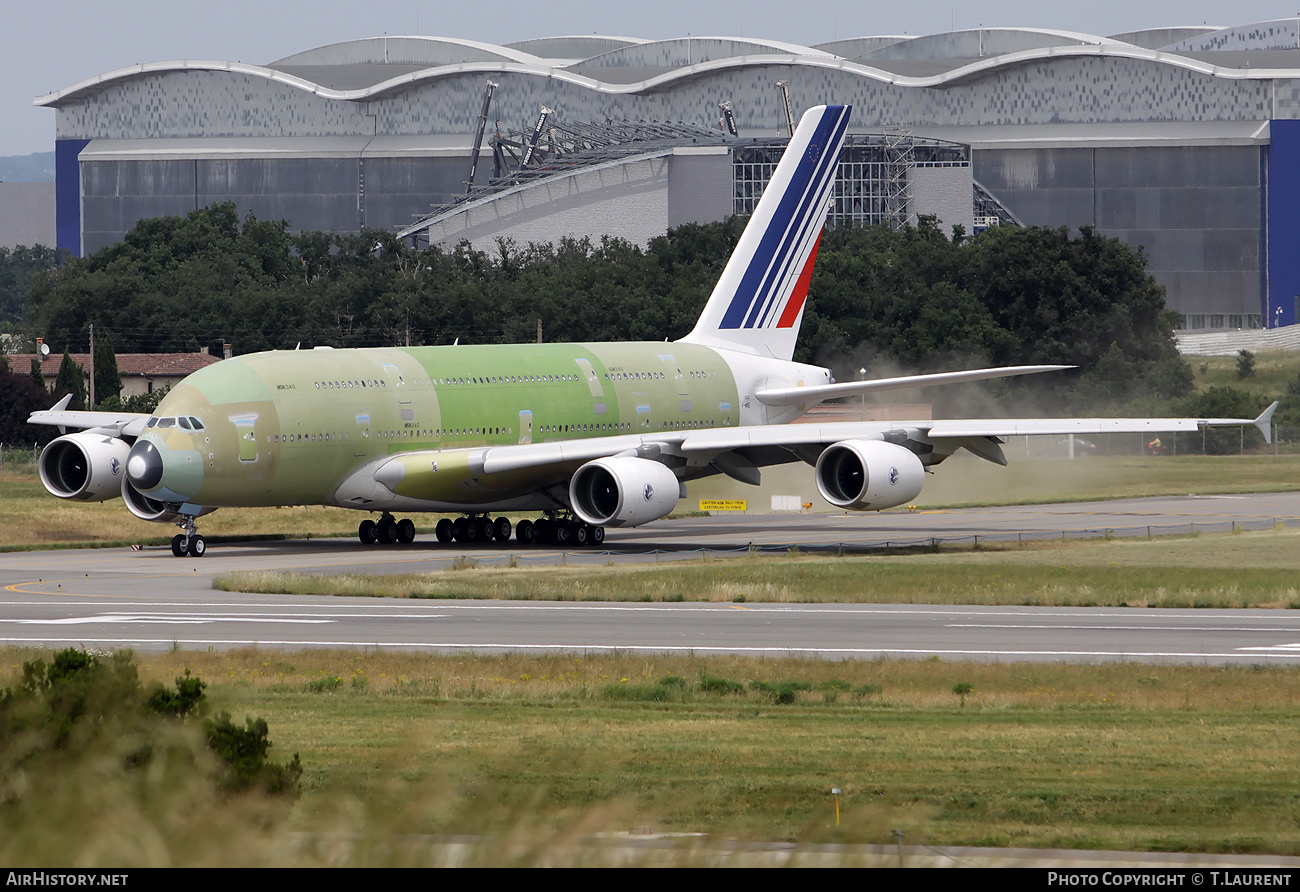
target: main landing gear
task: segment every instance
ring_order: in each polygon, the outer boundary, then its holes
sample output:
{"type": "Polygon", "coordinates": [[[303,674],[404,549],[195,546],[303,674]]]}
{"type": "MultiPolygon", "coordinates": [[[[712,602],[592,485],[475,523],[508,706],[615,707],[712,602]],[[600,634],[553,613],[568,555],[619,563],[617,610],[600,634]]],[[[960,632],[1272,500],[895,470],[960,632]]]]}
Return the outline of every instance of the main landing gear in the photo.
{"type": "Polygon", "coordinates": [[[415,524],[409,519],[396,520],[385,511],[378,522],[368,519],[361,522],[358,529],[358,537],[363,544],[381,544],[385,545],[408,544],[415,540],[415,524]]]}
{"type": "Polygon", "coordinates": [[[194,517],[186,515],[184,522],[179,522],[175,525],[181,528],[186,532],[174,536],[171,542],[171,549],[174,556],[179,557],[191,556],[195,558],[202,557],[206,551],[206,543],[203,537],[197,531],[194,517]]]}
{"type": "Polygon", "coordinates": [[[591,525],[574,518],[561,518],[554,512],[549,512],[545,517],[535,522],[525,520],[518,523],[517,538],[521,544],[554,545],[562,547],[571,546],[576,547],[597,546],[603,543],[605,536],[604,526],[591,525]]]}
{"type": "MultiPolygon", "coordinates": [[[[435,526],[436,539],[443,544],[486,545],[509,542],[513,533],[519,545],[553,545],[563,547],[599,546],[605,539],[605,527],[587,524],[572,518],[562,518],[555,512],[548,512],[545,517],[536,521],[524,520],[513,526],[507,517],[492,518],[487,515],[469,515],[455,519],[443,518],[435,526]]],[[[358,529],[358,538],[364,544],[408,544],[415,539],[414,523],[408,519],[396,520],[386,511],[378,521],[368,519],[361,522],[358,529]]]]}

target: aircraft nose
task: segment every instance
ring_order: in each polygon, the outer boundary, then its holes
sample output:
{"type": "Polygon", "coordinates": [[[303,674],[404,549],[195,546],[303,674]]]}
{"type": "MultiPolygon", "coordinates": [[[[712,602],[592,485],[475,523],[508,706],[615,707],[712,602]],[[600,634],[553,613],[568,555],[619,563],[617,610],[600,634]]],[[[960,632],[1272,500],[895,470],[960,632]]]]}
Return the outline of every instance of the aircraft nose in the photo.
{"type": "Polygon", "coordinates": [[[138,491],[147,492],[156,489],[162,479],[164,468],[162,457],[154,444],[148,440],[140,439],[134,445],[128,454],[127,467],[127,476],[130,482],[138,491]]]}

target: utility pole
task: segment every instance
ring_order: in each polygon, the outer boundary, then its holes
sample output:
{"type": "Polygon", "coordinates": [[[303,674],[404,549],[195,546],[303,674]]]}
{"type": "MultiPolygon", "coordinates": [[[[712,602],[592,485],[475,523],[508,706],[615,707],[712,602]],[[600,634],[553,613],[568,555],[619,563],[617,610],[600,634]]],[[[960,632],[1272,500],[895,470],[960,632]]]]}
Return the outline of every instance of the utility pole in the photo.
{"type": "Polygon", "coordinates": [[[539,345],[543,342],[542,325],[542,321],[540,318],[536,320],[536,340],[539,345]]]}
{"type": "Polygon", "coordinates": [[[90,371],[89,392],[89,404],[86,409],[92,410],[96,404],[95,383],[95,349],[94,328],[93,324],[89,324],[90,344],[90,361],[89,365],[90,371]]]}

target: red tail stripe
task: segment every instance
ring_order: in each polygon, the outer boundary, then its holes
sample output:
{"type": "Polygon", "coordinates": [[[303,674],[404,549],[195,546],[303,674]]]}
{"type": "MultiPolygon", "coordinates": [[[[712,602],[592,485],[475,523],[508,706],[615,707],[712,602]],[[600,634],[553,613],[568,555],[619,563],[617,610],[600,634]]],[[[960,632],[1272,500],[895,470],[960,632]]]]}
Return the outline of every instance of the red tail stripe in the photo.
{"type": "Polygon", "coordinates": [[[792,294],[777,324],[777,328],[787,328],[792,327],[797,319],[806,299],[820,243],[821,234],[819,233],[816,241],[805,265],[801,272],[792,294]]]}

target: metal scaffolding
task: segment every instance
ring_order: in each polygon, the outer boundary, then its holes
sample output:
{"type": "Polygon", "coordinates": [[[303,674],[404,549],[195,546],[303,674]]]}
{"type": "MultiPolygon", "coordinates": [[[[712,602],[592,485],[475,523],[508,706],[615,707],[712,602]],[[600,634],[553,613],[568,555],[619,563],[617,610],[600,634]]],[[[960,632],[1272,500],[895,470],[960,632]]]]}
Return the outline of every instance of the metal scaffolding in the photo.
{"type": "Polygon", "coordinates": [[[611,161],[683,145],[725,145],[735,142],[718,130],[679,122],[649,122],[609,121],[602,123],[566,123],[553,120],[553,111],[543,107],[534,126],[528,132],[513,130],[495,134],[490,141],[494,163],[492,179],[482,187],[474,188],[453,202],[436,207],[399,232],[398,237],[416,239],[431,226],[459,212],[463,206],[535,180],[611,161]]]}
{"type": "MultiPolygon", "coordinates": [[[[491,137],[495,174],[489,182],[452,202],[438,207],[398,233],[402,238],[426,239],[429,228],[462,212],[468,205],[541,179],[642,156],[665,155],[682,146],[727,146],[731,149],[732,214],[751,215],[789,140],[785,137],[736,138],[716,129],[678,122],[641,122],[567,123],[556,120],[549,108],[541,108],[536,124],[529,131],[511,130],[491,137]]],[[[965,144],[917,137],[902,129],[879,134],[849,135],[842,152],[828,225],[888,225],[896,229],[917,221],[912,206],[911,177],[915,167],[970,167],[971,151],[965,144]]],[[[976,184],[973,198],[976,217],[996,215],[1001,223],[1018,222],[989,194],[976,184]]]]}
{"type": "MultiPolygon", "coordinates": [[[[833,202],[827,221],[830,226],[849,224],[865,226],[884,224],[897,229],[916,219],[911,209],[910,174],[916,165],[970,167],[970,148],[962,144],[914,137],[909,133],[898,132],[882,134],[856,134],[848,137],[841,155],[833,202]]],[[[734,145],[733,154],[733,213],[743,215],[752,213],[784,150],[786,139],[768,139],[734,145]]]]}

